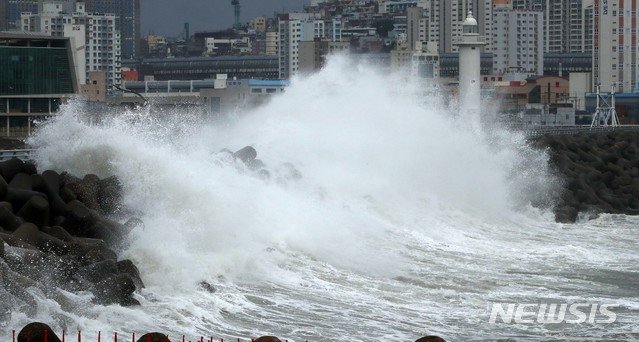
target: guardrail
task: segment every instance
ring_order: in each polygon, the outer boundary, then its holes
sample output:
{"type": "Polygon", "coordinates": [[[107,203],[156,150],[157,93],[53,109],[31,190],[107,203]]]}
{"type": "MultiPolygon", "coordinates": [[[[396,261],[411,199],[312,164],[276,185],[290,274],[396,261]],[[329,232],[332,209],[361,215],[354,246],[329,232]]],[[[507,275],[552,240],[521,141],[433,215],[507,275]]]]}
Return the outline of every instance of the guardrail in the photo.
{"type": "MultiPolygon", "coordinates": [[[[76,333],[68,334],[64,331],[62,331],[61,340],[62,342],[69,341],[79,342],[88,341],[98,341],[96,342],[110,341],[119,342],[117,341],[148,342],[157,341],[157,339],[152,339],[148,334],[146,339],[141,337],[136,341],[136,332],[131,332],[128,336],[116,333],[104,333],[100,331],[93,335],[84,334],[80,330],[76,333]]],[[[164,335],[164,341],[185,342],[225,342],[224,338],[209,336],[207,337],[201,336],[194,339],[188,338],[185,335],[175,336],[164,335]]],[[[32,338],[30,334],[26,333],[26,342],[45,342],[54,340],[54,336],[48,336],[55,333],[45,330],[32,338]]],[[[254,342],[256,338],[227,338],[226,342],[254,342]]],[[[11,342],[17,342],[18,332],[14,330],[10,331],[12,335],[11,342]]],[[[138,334],[138,336],[145,336],[142,334],[138,334]]],[[[284,342],[289,342],[285,338],[284,342]]],[[[309,342],[307,339],[305,342],[309,342]]]]}
{"type": "Polygon", "coordinates": [[[592,127],[588,125],[582,126],[559,126],[537,127],[532,128],[522,127],[517,128],[522,131],[527,135],[531,137],[534,137],[546,135],[568,135],[579,134],[600,133],[604,133],[618,131],[634,131],[639,132],[639,125],[602,126],[592,127]]]}
{"type": "Polygon", "coordinates": [[[32,155],[35,150],[31,149],[19,149],[15,150],[0,150],[0,162],[9,160],[15,158],[21,159],[21,160],[25,161],[32,160],[32,155]]]}

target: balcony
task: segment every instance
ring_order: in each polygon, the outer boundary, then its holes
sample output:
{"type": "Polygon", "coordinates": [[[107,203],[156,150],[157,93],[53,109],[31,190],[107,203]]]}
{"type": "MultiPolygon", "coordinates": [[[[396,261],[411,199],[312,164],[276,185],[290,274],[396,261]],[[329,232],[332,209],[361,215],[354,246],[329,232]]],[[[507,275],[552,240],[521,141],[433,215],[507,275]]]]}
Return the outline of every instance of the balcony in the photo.
{"type": "Polygon", "coordinates": [[[452,41],[453,45],[479,45],[483,44],[483,45],[487,44],[487,41],[485,36],[478,35],[475,35],[471,36],[459,36],[453,37],[452,41]]]}

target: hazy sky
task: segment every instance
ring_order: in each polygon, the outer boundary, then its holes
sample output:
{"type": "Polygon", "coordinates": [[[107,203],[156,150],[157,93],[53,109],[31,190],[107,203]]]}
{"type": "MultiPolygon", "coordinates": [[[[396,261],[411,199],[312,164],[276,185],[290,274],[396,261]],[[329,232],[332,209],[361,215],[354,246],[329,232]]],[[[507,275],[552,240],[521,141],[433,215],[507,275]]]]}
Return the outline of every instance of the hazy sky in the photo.
{"type": "MultiPolygon", "coordinates": [[[[141,13],[142,35],[144,36],[152,31],[158,34],[173,36],[179,35],[183,30],[184,23],[189,21],[192,33],[199,31],[219,29],[230,27],[233,23],[233,7],[230,0],[141,0],[141,13]]],[[[260,15],[271,15],[275,12],[301,10],[303,5],[309,0],[240,0],[241,8],[241,18],[242,23],[260,15]]]]}

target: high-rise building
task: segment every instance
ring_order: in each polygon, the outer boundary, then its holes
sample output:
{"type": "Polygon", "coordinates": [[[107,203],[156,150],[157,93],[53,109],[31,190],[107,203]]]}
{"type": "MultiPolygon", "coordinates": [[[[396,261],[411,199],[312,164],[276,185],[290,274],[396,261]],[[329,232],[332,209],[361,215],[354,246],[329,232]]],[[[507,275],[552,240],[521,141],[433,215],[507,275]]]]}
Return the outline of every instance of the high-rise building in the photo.
{"type": "Polygon", "coordinates": [[[122,56],[125,58],[131,58],[139,54],[141,34],[140,21],[140,0],[85,0],[87,13],[115,15],[115,20],[116,30],[120,31],[122,42],[122,56]]]}
{"type": "Polygon", "coordinates": [[[304,13],[289,13],[278,16],[278,36],[279,40],[278,45],[279,66],[280,70],[279,75],[279,79],[287,79],[296,74],[299,69],[299,43],[302,41],[314,41],[315,38],[322,38],[331,41],[341,41],[341,22],[334,20],[325,21],[314,18],[312,14],[304,13]]]}
{"type": "Polygon", "coordinates": [[[592,46],[593,0],[512,0],[513,9],[523,9],[528,10],[543,11],[544,15],[544,31],[545,41],[544,52],[587,52],[592,51],[592,46]]]}
{"type": "Polygon", "coordinates": [[[88,77],[88,72],[95,71],[105,72],[108,86],[119,85],[121,81],[121,67],[120,34],[115,27],[115,15],[96,15],[87,13],[83,3],[79,2],[75,5],[74,11],[68,11],[58,2],[43,2],[38,14],[22,13],[22,32],[37,32],[46,34],[56,37],[70,37],[73,49],[77,75],[79,84],[85,84],[88,77]]]}
{"type": "Polygon", "coordinates": [[[594,5],[593,72],[593,85],[600,84],[604,91],[610,88],[612,84],[616,85],[618,91],[625,92],[630,92],[636,89],[637,68],[639,27],[637,23],[637,12],[638,8],[637,1],[611,0],[595,0],[594,5]]]}
{"type": "Polygon", "coordinates": [[[416,49],[416,42],[423,42],[426,40],[422,40],[424,37],[423,30],[424,32],[424,23],[426,23],[426,12],[424,8],[418,7],[412,7],[407,9],[407,27],[406,31],[407,39],[407,48],[412,51],[416,49]]]}
{"type": "Polygon", "coordinates": [[[21,13],[26,12],[37,13],[39,0],[2,0],[0,3],[0,30],[19,30],[20,28],[21,13]]]}
{"type": "Polygon", "coordinates": [[[494,55],[494,62],[493,73],[500,75],[514,73],[529,75],[543,75],[543,53],[544,47],[543,24],[543,12],[531,10],[515,10],[506,0],[495,4],[493,15],[494,20],[493,25],[492,51],[494,55]]]}
{"type": "Polygon", "coordinates": [[[491,47],[492,27],[492,0],[428,0],[425,4],[425,13],[428,23],[428,42],[438,42],[440,52],[458,52],[458,46],[453,44],[454,37],[461,35],[462,31],[462,23],[466,18],[469,10],[479,22],[479,34],[487,38],[485,49],[489,51],[491,47]]]}

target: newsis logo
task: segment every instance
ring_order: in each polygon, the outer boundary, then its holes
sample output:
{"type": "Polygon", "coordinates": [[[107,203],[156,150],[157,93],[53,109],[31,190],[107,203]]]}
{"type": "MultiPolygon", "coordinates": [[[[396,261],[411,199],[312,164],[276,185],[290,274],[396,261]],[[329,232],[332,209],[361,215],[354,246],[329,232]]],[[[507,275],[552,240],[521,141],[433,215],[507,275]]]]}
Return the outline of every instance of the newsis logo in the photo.
{"type": "Polygon", "coordinates": [[[617,305],[607,304],[599,304],[579,303],[567,304],[545,303],[491,303],[489,324],[556,324],[560,323],[575,324],[604,324],[616,322],[617,315],[611,310],[617,305]]]}

